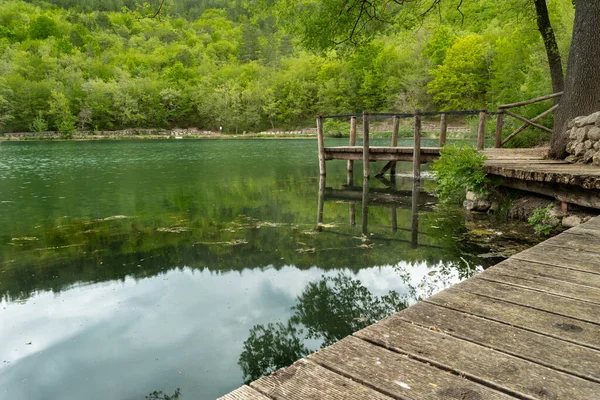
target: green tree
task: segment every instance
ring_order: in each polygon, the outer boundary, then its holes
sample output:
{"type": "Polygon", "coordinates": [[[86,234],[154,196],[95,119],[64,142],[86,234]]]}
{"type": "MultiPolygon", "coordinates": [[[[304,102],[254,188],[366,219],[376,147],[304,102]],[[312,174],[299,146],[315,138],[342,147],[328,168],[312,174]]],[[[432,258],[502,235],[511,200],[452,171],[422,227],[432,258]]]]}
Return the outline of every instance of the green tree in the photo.
{"type": "Polygon", "coordinates": [[[70,138],[76,130],[76,117],[72,114],[68,99],[63,92],[53,90],[48,104],[49,108],[48,114],[53,120],[54,125],[58,131],[62,134],[63,138],[70,138]]]}

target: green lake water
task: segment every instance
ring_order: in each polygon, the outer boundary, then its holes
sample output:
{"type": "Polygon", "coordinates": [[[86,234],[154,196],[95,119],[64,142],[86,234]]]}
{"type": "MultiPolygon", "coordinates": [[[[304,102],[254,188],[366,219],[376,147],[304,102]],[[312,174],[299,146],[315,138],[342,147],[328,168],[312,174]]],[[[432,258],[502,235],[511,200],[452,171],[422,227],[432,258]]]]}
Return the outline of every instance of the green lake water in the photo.
{"type": "MultiPolygon", "coordinates": [[[[144,399],[156,391],[186,399],[213,399],[255,378],[342,337],[470,275],[495,261],[477,257],[486,250],[459,239],[465,230],[463,214],[434,210],[433,182],[423,179],[416,209],[412,207],[411,163],[399,163],[395,193],[390,194],[384,183],[372,178],[368,196],[376,198],[363,209],[361,187],[351,191],[355,202],[344,201],[345,161],[329,162],[323,202],[323,224],[316,230],[320,193],[315,140],[174,140],[166,141],[60,142],[0,143],[0,391],[0,398],[15,400],[56,399],[144,399]],[[396,213],[397,229],[392,229],[392,213],[396,213]],[[361,224],[366,210],[369,225],[361,224]]],[[[362,187],[360,162],[354,169],[362,187]]],[[[346,141],[329,140],[328,144],[342,144],[346,141]]]]}

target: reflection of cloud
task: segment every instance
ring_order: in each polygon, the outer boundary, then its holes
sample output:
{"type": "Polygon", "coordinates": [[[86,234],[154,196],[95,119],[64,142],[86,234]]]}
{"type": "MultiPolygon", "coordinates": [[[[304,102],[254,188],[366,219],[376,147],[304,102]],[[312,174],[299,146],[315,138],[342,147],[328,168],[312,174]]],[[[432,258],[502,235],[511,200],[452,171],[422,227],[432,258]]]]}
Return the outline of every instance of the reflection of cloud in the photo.
{"type": "MultiPolygon", "coordinates": [[[[287,320],[292,314],[290,308],[309,282],[318,281],[322,275],[336,276],[341,270],[325,271],[315,268],[302,270],[289,266],[281,269],[249,269],[239,272],[218,273],[186,269],[170,271],[164,274],[136,281],[132,279],[75,287],[57,294],[45,292],[36,294],[23,304],[0,302],[0,342],[0,395],[12,400],[52,398],[71,399],[127,399],[140,398],[155,390],[172,391],[179,386],[184,396],[192,392],[196,398],[213,399],[237,387],[243,381],[237,361],[248,332],[254,325],[287,320]]],[[[394,266],[363,269],[356,273],[344,269],[340,272],[355,276],[375,295],[384,295],[391,289],[407,295],[409,288],[394,266]]],[[[402,268],[410,277],[410,285],[419,282],[429,271],[426,265],[408,266],[402,268]]]]}

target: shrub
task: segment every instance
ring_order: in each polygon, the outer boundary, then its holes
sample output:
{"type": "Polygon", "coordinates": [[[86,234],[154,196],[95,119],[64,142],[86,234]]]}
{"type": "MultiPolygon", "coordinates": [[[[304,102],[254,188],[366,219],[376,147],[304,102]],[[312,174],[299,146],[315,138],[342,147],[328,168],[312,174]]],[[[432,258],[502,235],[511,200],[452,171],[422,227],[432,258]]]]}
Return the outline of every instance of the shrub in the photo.
{"type": "Polygon", "coordinates": [[[44,132],[49,130],[48,124],[43,115],[43,112],[39,111],[36,117],[30,122],[28,126],[30,131],[33,132],[44,132]]]}
{"type": "Polygon", "coordinates": [[[553,217],[551,216],[550,212],[554,204],[550,204],[544,208],[539,208],[535,209],[532,216],[528,218],[528,222],[533,228],[536,234],[542,236],[548,236],[552,232],[553,226],[552,221],[553,217]]]}
{"type": "Polygon", "coordinates": [[[436,195],[443,203],[454,203],[459,204],[464,201],[467,190],[482,194],[487,193],[491,185],[491,181],[487,178],[484,166],[485,156],[471,146],[448,145],[441,149],[441,156],[433,164],[431,170],[437,181],[437,188],[436,195]]]}

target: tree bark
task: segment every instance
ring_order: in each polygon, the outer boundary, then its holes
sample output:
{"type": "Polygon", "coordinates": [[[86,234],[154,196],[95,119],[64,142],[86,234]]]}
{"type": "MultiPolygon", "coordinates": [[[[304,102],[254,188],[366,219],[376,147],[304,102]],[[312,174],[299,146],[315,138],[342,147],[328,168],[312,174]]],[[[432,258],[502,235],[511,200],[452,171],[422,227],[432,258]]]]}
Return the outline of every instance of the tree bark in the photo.
{"type": "Polygon", "coordinates": [[[568,62],[564,94],[556,114],[549,157],[559,159],[567,157],[566,146],[568,138],[566,134],[567,123],[577,116],[588,115],[600,110],[600,1],[584,0],[576,0],[576,8],[573,35],[568,62]]]}
{"type": "MultiPolygon", "coordinates": [[[[537,25],[543,39],[549,64],[552,84],[553,88],[553,93],[557,93],[563,91],[564,87],[564,78],[561,55],[560,54],[553,29],[550,20],[546,0],[534,0],[537,17],[537,25]]],[[[556,105],[559,101],[558,99],[554,101],[556,105]]]]}

